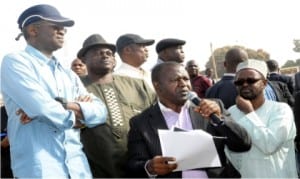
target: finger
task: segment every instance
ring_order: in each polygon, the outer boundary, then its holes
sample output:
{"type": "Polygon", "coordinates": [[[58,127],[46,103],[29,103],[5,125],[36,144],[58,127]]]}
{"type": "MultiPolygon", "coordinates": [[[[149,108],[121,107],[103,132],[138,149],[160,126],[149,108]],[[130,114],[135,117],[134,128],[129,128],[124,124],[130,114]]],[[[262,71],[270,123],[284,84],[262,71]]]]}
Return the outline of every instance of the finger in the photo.
{"type": "Polygon", "coordinates": [[[176,161],[176,158],[172,157],[164,157],[164,160],[167,161],[176,161]]]}
{"type": "Polygon", "coordinates": [[[20,118],[22,124],[26,124],[32,121],[32,119],[24,113],[23,112],[20,118]]]}
{"type": "Polygon", "coordinates": [[[77,97],[76,101],[82,101],[82,96],[78,96],[80,97],[77,97]]]}
{"type": "Polygon", "coordinates": [[[87,101],[85,102],[92,102],[93,101],[91,96],[89,94],[87,101]]]}
{"type": "Polygon", "coordinates": [[[91,101],[91,97],[89,95],[85,95],[83,96],[79,96],[77,100],[78,101],[83,102],[87,102],[91,101]]]}
{"type": "Polygon", "coordinates": [[[88,95],[86,95],[85,97],[84,95],[83,102],[87,102],[91,100],[91,97],[88,95]]]}
{"type": "Polygon", "coordinates": [[[26,124],[31,122],[31,119],[26,119],[22,121],[22,124],[26,124]]]}
{"type": "Polygon", "coordinates": [[[22,109],[19,109],[16,111],[16,115],[20,115],[20,114],[24,113],[22,109]]]}

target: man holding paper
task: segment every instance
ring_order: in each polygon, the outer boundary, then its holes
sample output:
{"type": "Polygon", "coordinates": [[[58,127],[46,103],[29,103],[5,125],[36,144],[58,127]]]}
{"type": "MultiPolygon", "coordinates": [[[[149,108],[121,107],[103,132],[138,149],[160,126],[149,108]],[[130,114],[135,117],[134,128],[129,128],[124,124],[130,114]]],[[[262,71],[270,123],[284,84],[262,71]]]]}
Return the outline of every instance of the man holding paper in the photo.
{"type": "MultiPolygon", "coordinates": [[[[129,155],[128,164],[128,173],[132,175],[131,177],[152,177],[185,178],[202,178],[219,177],[223,178],[228,177],[241,177],[239,173],[231,164],[227,159],[224,152],[225,144],[231,151],[240,152],[248,151],[251,146],[251,141],[245,129],[233,122],[224,108],[221,102],[204,99],[198,106],[194,105],[188,101],[188,94],[192,88],[189,80],[189,76],[183,65],[173,62],[167,62],[157,65],[152,71],[152,82],[158,97],[158,102],[148,108],[142,113],[134,117],[130,121],[130,129],[128,137],[128,151],[129,155]],[[174,127],[180,128],[187,131],[197,129],[201,129],[209,133],[214,136],[214,141],[221,163],[221,167],[195,169],[180,171],[175,171],[178,165],[175,156],[162,156],[162,152],[158,129],[170,129],[174,127]],[[212,122],[209,117],[213,114],[221,120],[218,124],[212,122]]],[[[194,156],[202,160],[204,156],[194,156]]],[[[172,139],[177,141],[177,138],[172,139]]]]}

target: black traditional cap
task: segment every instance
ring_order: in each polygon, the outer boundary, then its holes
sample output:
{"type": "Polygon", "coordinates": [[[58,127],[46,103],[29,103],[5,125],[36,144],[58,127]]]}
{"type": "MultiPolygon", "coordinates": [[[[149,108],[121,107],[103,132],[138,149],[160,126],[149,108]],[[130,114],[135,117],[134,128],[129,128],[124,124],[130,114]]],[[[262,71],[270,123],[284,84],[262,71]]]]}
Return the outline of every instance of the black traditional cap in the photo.
{"type": "Polygon", "coordinates": [[[50,5],[44,4],[40,4],[31,7],[27,9],[20,15],[18,19],[18,23],[19,27],[21,30],[26,26],[37,21],[42,20],[48,21],[58,25],[65,26],[69,27],[74,25],[74,21],[68,18],[61,16],[60,12],[54,7],[50,5]]]}
{"type": "Polygon", "coordinates": [[[125,34],[121,36],[120,36],[117,40],[116,44],[118,53],[125,47],[131,44],[139,44],[146,45],[146,46],[154,44],[155,40],[151,39],[145,39],[138,35],[134,34],[125,34]]]}
{"type": "Polygon", "coordinates": [[[186,41],[178,39],[168,38],[169,39],[164,39],[158,42],[156,46],[156,52],[158,53],[167,48],[176,46],[180,45],[184,45],[186,42],[186,41]]]}
{"type": "Polygon", "coordinates": [[[101,35],[97,34],[92,34],[94,35],[91,35],[84,41],[83,46],[79,51],[77,54],[78,59],[79,58],[82,58],[89,49],[95,46],[103,46],[108,48],[113,51],[114,54],[116,50],[116,46],[113,44],[107,43],[106,41],[101,35]]]}

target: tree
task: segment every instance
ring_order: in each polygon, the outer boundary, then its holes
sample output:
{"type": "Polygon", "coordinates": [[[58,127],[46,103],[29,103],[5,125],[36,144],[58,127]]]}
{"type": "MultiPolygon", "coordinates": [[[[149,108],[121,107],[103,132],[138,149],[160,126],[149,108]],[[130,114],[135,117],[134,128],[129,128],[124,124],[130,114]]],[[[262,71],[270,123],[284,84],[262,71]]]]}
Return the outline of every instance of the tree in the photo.
{"type": "Polygon", "coordinates": [[[280,68],[290,67],[292,67],[296,66],[296,62],[295,62],[292,60],[287,60],[283,66],[280,68]]]}

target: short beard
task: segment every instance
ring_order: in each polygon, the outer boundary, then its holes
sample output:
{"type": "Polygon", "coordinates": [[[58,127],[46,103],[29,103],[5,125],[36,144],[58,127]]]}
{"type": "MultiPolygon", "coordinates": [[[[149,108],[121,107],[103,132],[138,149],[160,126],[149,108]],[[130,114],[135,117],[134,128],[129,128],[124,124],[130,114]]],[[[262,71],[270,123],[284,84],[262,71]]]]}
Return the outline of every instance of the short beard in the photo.
{"type": "Polygon", "coordinates": [[[242,98],[243,97],[245,99],[249,100],[253,100],[257,98],[257,95],[253,94],[249,95],[243,95],[242,93],[240,94],[242,98]]]}

